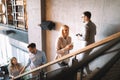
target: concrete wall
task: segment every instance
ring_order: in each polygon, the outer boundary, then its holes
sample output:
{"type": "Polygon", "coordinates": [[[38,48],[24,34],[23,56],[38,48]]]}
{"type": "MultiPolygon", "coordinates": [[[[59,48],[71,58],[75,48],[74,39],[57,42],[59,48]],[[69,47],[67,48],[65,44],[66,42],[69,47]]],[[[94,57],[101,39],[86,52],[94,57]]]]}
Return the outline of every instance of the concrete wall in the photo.
{"type": "MultiPolygon", "coordinates": [[[[46,0],[46,5],[45,7],[41,1],[45,2],[43,1],[45,0],[27,0],[27,7],[28,23],[28,27],[29,43],[34,42],[37,44],[37,48],[41,50],[43,47],[47,54],[48,61],[53,61],[56,54],[55,49],[55,42],[57,38],[59,35],[59,31],[61,24],[68,24],[66,25],[70,26],[70,35],[71,35],[73,39],[74,47],[73,51],[75,51],[77,49],[84,47],[84,42],[78,40],[75,35],[77,33],[82,32],[82,25],[81,16],[83,11],[91,11],[92,15],[92,20],[97,26],[97,30],[96,41],[98,41],[112,34],[120,31],[120,15],[119,17],[120,9],[120,1],[118,0],[46,0]],[[41,28],[37,25],[40,24],[42,20],[51,20],[55,22],[56,24],[56,29],[51,31],[47,30],[46,32],[44,31],[42,32],[41,28]],[[47,13],[46,14],[42,13],[43,11],[47,13]],[[44,40],[43,42],[42,44],[42,39],[44,40]],[[45,11],[43,10],[46,9],[45,11]],[[46,39],[46,44],[45,42],[46,39]],[[47,18],[44,18],[45,17],[47,18]]],[[[111,55],[105,56],[101,59],[98,60],[94,63],[91,66],[92,69],[96,67],[98,65],[103,65],[103,59],[105,63],[106,62],[107,62],[113,54],[109,54],[111,55]]],[[[55,69],[57,65],[56,65],[51,68],[51,69],[55,69]]]]}
{"type": "MultiPolygon", "coordinates": [[[[55,54],[56,56],[55,49],[55,43],[57,36],[58,38],[60,26],[62,24],[68,24],[66,25],[70,26],[70,35],[72,36],[74,44],[76,44],[77,40],[75,40],[75,34],[79,32],[82,32],[82,26],[81,15],[83,11],[91,11],[92,15],[92,20],[97,26],[97,30],[96,41],[98,41],[112,34],[120,31],[120,15],[119,17],[120,9],[120,0],[46,0],[46,20],[51,20],[55,22],[56,24],[56,29],[51,31],[46,31],[46,49],[47,53],[48,61],[50,61],[54,60],[55,54]]],[[[97,64],[102,65],[104,59],[104,62],[108,62],[106,61],[114,54],[110,54],[110,55],[103,57],[103,59],[99,60],[98,64],[97,61],[94,65],[97,63],[97,64]]],[[[78,49],[78,45],[75,45],[74,48],[78,49]]],[[[95,68],[97,66],[90,66],[95,68]]],[[[80,44],[82,44],[81,42],[80,44]]],[[[53,68],[55,68],[54,66],[53,68]]]]}
{"type": "Polygon", "coordinates": [[[37,47],[40,51],[42,48],[42,42],[41,33],[41,29],[39,25],[41,22],[41,0],[28,0],[26,1],[27,3],[27,9],[28,23],[28,33],[29,43],[33,42],[37,44],[37,47]]]}

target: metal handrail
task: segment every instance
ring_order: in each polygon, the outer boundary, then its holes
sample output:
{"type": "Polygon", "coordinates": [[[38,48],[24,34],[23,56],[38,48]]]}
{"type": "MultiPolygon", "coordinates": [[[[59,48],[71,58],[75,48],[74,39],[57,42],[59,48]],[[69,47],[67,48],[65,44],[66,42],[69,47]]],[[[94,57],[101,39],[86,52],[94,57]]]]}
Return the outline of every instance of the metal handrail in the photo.
{"type": "Polygon", "coordinates": [[[79,54],[86,51],[94,48],[106,43],[115,39],[119,38],[120,36],[120,32],[114,34],[110,36],[109,36],[102,40],[95,43],[89,45],[84,48],[80,49],[77,50],[71,53],[60,58],[53,61],[47,63],[41,66],[31,70],[31,71],[26,72],[15,77],[14,79],[16,79],[31,73],[38,70],[42,69],[49,66],[59,62],[60,61],[64,60],[71,57],[79,54]]]}

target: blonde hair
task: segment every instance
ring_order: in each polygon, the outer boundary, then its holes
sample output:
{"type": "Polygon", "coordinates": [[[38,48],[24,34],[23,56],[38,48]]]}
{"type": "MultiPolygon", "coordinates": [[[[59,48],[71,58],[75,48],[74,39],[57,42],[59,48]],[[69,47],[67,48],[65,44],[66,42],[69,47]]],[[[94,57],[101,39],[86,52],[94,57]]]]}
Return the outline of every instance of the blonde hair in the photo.
{"type": "MultiPolygon", "coordinates": [[[[12,57],[10,61],[10,68],[11,70],[15,69],[15,65],[13,64],[13,60],[16,59],[17,61],[17,58],[16,57],[12,57]]],[[[19,70],[21,67],[21,65],[17,62],[17,63],[16,65],[19,70]]]]}
{"type": "MultiPolygon", "coordinates": [[[[69,32],[69,26],[65,25],[62,25],[60,29],[60,36],[64,36],[63,31],[64,28],[67,28],[69,32]]],[[[69,34],[69,33],[68,32],[68,34],[69,34]]]]}

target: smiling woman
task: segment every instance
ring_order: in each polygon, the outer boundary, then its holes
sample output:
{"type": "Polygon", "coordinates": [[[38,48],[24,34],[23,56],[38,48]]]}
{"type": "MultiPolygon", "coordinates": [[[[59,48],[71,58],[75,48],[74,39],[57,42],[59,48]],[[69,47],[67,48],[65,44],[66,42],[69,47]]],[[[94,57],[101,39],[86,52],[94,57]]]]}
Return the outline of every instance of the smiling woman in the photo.
{"type": "MultiPolygon", "coordinates": [[[[13,78],[21,73],[21,71],[23,68],[23,66],[19,63],[18,62],[16,57],[12,57],[10,61],[10,63],[8,67],[9,75],[9,76],[13,78]]],[[[21,80],[21,78],[20,78],[16,80],[21,80]]]]}
{"type": "MultiPolygon", "coordinates": [[[[68,52],[73,49],[73,45],[71,37],[69,35],[69,27],[67,25],[63,25],[62,27],[61,25],[60,34],[60,35],[56,41],[56,50],[57,56],[56,54],[56,59],[60,58],[70,53],[68,52]]],[[[69,59],[65,59],[67,60],[64,60],[58,63],[61,67],[64,66],[68,66],[69,62],[69,59]]]]}

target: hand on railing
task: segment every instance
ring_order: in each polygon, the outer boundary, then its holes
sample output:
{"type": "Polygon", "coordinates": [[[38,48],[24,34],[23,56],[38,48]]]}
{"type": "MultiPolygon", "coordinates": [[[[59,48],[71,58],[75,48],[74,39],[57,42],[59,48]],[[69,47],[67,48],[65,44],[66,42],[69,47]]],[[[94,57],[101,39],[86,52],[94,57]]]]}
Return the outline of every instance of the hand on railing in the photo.
{"type": "Polygon", "coordinates": [[[48,63],[41,66],[28,72],[22,74],[15,77],[15,79],[19,78],[25,75],[29,74],[33,72],[44,68],[56,63],[66,59],[74,56],[86,51],[94,48],[106,43],[118,38],[120,38],[120,32],[117,33],[112,35],[102,40],[95,43],[89,45],[84,48],[76,50],[76,51],[71,53],[71,54],[66,55],[56,60],[49,62],[48,63]]]}
{"type": "Polygon", "coordinates": [[[14,76],[10,76],[10,80],[14,80],[14,76]]]}
{"type": "Polygon", "coordinates": [[[20,75],[21,74],[25,71],[26,67],[22,67],[24,68],[20,71],[20,75]]]}

